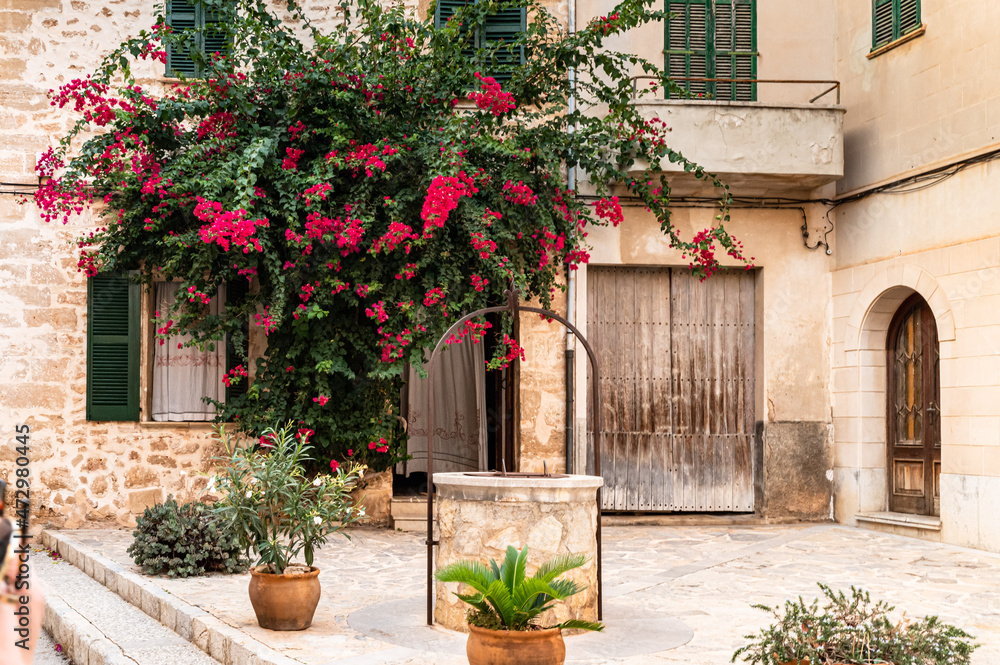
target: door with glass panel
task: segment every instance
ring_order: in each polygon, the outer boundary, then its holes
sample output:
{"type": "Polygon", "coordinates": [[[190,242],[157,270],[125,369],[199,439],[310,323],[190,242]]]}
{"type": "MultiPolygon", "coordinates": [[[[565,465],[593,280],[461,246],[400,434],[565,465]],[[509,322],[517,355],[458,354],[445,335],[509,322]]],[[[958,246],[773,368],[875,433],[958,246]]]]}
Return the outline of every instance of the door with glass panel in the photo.
{"type": "Polygon", "coordinates": [[[939,393],[939,352],[935,319],[928,305],[917,293],[904,302],[896,313],[888,331],[887,348],[887,398],[889,507],[891,511],[922,515],[940,515],[940,480],[941,459],[939,393]]]}

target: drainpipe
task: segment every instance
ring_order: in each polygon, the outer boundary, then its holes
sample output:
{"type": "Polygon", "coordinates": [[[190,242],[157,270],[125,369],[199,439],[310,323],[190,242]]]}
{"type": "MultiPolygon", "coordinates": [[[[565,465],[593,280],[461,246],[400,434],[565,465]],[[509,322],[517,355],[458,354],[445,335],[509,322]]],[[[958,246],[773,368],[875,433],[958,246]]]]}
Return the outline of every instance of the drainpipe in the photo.
{"type": "MultiPolygon", "coordinates": [[[[574,469],[575,433],[575,335],[567,327],[566,334],[565,363],[566,385],[566,407],[565,442],[566,473],[572,474],[574,469]]],[[[576,282],[575,271],[567,269],[567,320],[575,326],[575,295],[576,282]]],[[[575,88],[576,76],[575,69],[571,67],[568,72],[570,87],[570,96],[568,100],[568,112],[572,114],[576,110],[575,88]]],[[[573,36],[576,31],[576,0],[568,0],[568,33],[573,36]]],[[[576,168],[571,166],[568,170],[568,186],[570,190],[576,192],[576,168]]],[[[576,127],[570,126],[569,131],[574,131],[576,127]]]]}

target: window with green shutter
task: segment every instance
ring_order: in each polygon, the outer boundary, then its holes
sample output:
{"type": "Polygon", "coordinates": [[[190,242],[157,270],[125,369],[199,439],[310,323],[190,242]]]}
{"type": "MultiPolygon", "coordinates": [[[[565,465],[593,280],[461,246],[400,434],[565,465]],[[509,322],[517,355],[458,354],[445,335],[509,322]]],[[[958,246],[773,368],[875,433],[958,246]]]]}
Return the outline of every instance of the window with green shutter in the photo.
{"type": "Polygon", "coordinates": [[[139,285],[120,275],[98,275],[88,279],[87,365],[86,417],[92,421],[139,421],[139,285]]]}
{"type": "MultiPolygon", "coordinates": [[[[470,58],[474,56],[477,48],[492,48],[516,40],[526,28],[526,8],[506,8],[488,16],[481,30],[477,30],[469,42],[470,46],[463,50],[463,55],[470,58]]],[[[438,0],[435,15],[435,26],[441,29],[458,10],[476,0],[438,0]]],[[[515,49],[501,49],[496,52],[497,63],[502,68],[524,62],[524,51],[522,46],[515,49]]],[[[511,78],[510,71],[486,72],[502,84],[511,78]]],[[[469,34],[464,24],[460,29],[461,35],[469,34]]]]}
{"type": "Polygon", "coordinates": [[[920,0],[872,0],[872,50],[876,50],[901,38],[916,30],[921,26],[920,9],[920,0]]]}
{"type": "Polygon", "coordinates": [[[756,22],[756,0],[667,0],[666,7],[669,16],[665,26],[665,67],[668,73],[680,86],[694,95],[714,99],[737,101],[756,101],[756,84],[749,81],[756,78],[757,57],[756,22]],[[683,79],[741,79],[749,82],[682,81],[683,79]]]}
{"type": "MultiPolygon", "coordinates": [[[[188,29],[199,30],[194,45],[198,52],[209,58],[215,53],[226,55],[230,52],[230,38],[222,27],[222,22],[218,13],[208,10],[203,3],[194,4],[194,0],[166,0],[167,22],[175,33],[188,29]]],[[[189,78],[199,78],[202,74],[202,69],[193,56],[190,48],[177,45],[168,45],[166,66],[167,76],[176,77],[182,74],[189,78]]]]}

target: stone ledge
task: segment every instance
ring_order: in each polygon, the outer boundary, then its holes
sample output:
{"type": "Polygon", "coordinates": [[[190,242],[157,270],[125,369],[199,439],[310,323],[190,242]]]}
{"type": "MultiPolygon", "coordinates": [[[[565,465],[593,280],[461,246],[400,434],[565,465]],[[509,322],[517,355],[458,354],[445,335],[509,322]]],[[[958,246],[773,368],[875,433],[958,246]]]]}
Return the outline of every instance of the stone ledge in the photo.
{"type": "MultiPolygon", "coordinates": [[[[224,665],[302,665],[300,661],[285,656],[216,618],[207,612],[173,596],[156,585],[112,560],[88,549],[66,533],[46,530],[41,533],[40,544],[59,552],[65,561],[72,564],[131,604],[193,644],[224,665]]],[[[120,660],[93,660],[94,655],[85,656],[82,652],[73,660],[91,665],[135,665],[122,655],[120,660]]],[[[59,633],[44,622],[44,626],[62,643],[76,645],[76,633],[59,633]],[[70,635],[72,639],[62,639],[62,635],[70,635]]],[[[108,648],[99,642],[101,636],[94,636],[93,643],[98,645],[97,649],[108,648]]],[[[85,619],[63,603],[64,608],[86,623],[85,619]]],[[[44,621],[49,621],[49,610],[47,606],[44,621]]],[[[85,634],[85,628],[78,628],[79,634],[85,634]]]]}
{"type": "Polygon", "coordinates": [[[923,530],[937,531],[941,531],[941,519],[938,517],[914,515],[903,513],[887,512],[878,512],[858,514],[855,517],[858,522],[865,523],[885,524],[888,525],[906,527],[923,530]]]}

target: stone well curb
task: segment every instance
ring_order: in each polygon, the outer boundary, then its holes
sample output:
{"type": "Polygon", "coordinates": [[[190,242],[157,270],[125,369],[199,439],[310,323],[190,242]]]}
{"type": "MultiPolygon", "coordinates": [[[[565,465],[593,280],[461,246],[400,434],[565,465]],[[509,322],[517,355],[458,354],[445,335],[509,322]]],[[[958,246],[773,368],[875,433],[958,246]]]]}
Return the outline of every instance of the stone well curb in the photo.
{"type": "Polygon", "coordinates": [[[55,642],[62,646],[65,654],[77,665],[135,665],[135,661],[126,657],[120,648],[110,640],[98,629],[51,590],[46,595],[42,627],[49,632],[55,642]]]}
{"type": "MultiPolygon", "coordinates": [[[[157,585],[108,558],[87,548],[65,532],[46,530],[39,537],[42,545],[58,552],[65,561],[72,564],[131,604],[193,644],[224,665],[302,665],[301,661],[285,656],[208,613],[170,594],[157,585]]],[[[130,660],[85,660],[81,657],[73,657],[77,662],[88,665],[104,665],[135,664],[130,660]]],[[[63,603],[63,607],[89,626],[89,622],[63,603]]],[[[49,611],[47,607],[44,620],[49,620],[49,611]]],[[[76,644],[74,635],[74,641],[64,640],[66,644],[76,644]]],[[[85,629],[80,629],[80,635],[88,635],[85,629]]],[[[50,630],[54,636],[59,635],[56,630],[50,630]]],[[[91,633],[97,630],[90,626],[91,633]]],[[[122,651],[116,647],[120,656],[122,651]]]]}

